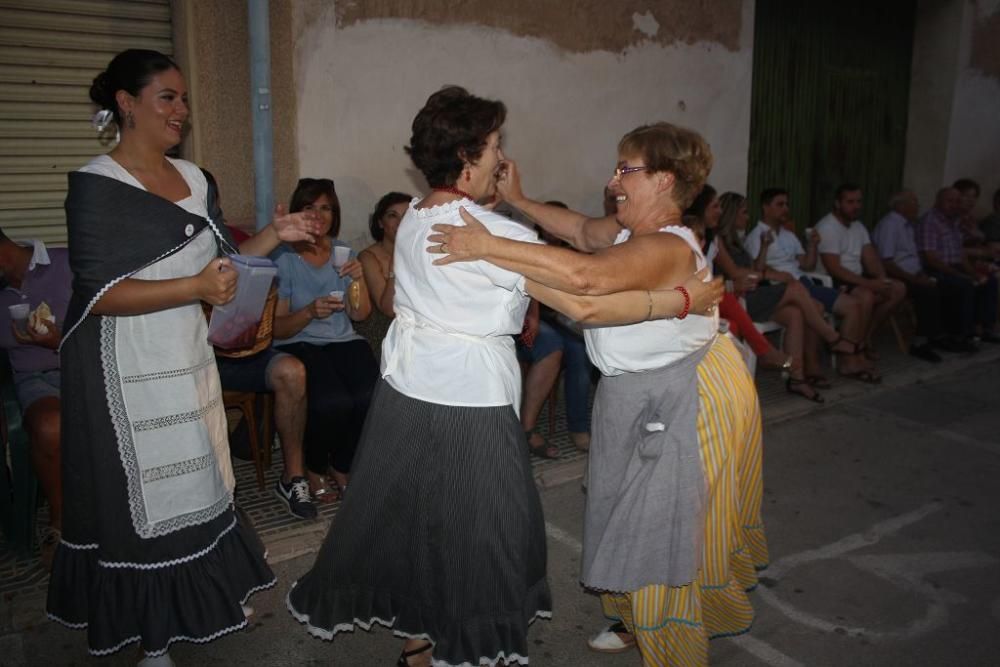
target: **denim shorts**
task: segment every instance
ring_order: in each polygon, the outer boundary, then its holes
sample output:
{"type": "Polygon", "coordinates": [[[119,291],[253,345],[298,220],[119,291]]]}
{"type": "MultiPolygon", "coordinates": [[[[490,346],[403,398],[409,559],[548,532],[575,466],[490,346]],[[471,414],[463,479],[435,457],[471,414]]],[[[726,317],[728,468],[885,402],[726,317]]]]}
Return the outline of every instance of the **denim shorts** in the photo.
{"type": "Polygon", "coordinates": [[[546,321],[540,321],[538,332],[530,348],[522,343],[520,336],[515,337],[517,357],[520,362],[531,363],[536,363],[556,351],[561,351],[563,347],[562,337],[546,321]]]}
{"type": "Polygon", "coordinates": [[[15,374],[14,382],[16,394],[23,413],[36,401],[42,398],[51,397],[60,398],[60,382],[61,374],[59,368],[45,371],[37,371],[15,374]]]}
{"type": "Polygon", "coordinates": [[[816,283],[807,276],[801,276],[800,281],[808,290],[812,298],[820,302],[823,306],[826,312],[833,313],[834,304],[841,294],[839,290],[821,285],[816,283]]]}

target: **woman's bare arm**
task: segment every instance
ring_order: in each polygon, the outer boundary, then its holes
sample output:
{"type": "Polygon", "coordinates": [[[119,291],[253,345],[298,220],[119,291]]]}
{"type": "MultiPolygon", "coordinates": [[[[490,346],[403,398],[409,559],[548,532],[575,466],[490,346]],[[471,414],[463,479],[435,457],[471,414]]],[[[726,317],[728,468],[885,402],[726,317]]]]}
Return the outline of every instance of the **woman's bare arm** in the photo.
{"type": "Polygon", "coordinates": [[[548,232],[569,243],[578,250],[585,252],[591,252],[611,246],[622,228],[613,215],[603,218],[592,218],[572,210],[535,201],[526,197],[521,190],[519,173],[516,164],[513,160],[505,159],[501,176],[497,183],[498,193],[502,199],[529,216],[548,232]]]}
{"type": "MultiPolygon", "coordinates": [[[[676,289],[656,290],[631,290],[603,296],[583,296],[568,294],[529,280],[526,284],[526,290],[529,295],[582,324],[599,325],[616,325],[676,317],[684,310],[685,298],[681,291],[676,289]]],[[[723,295],[723,284],[720,278],[707,283],[703,282],[707,268],[689,277],[682,285],[688,290],[691,300],[689,312],[693,314],[707,315],[723,295]]]]}
{"type": "Polygon", "coordinates": [[[446,264],[457,261],[484,260],[558,290],[579,295],[598,295],[635,289],[651,289],[675,285],[694,272],[693,255],[689,246],[674,234],[651,234],[634,237],[626,243],[613,246],[592,254],[586,254],[563,248],[516,241],[493,235],[475,218],[462,207],[460,212],[466,225],[462,227],[441,224],[432,226],[435,233],[427,238],[438,245],[428,247],[428,253],[447,253],[447,257],[435,260],[435,264],[446,264]]]}
{"type": "Polygon", "coordinates": [[[97,315],[138,315],[167,309],[200,301],[205,301],[213,305],[221,305],[229,302],[236,293],[237,275],[228,258],[211,260],[202,271],[193,276],[165,280],[126,279],[116,284],[97,301],[91,312],[97,315]]]}

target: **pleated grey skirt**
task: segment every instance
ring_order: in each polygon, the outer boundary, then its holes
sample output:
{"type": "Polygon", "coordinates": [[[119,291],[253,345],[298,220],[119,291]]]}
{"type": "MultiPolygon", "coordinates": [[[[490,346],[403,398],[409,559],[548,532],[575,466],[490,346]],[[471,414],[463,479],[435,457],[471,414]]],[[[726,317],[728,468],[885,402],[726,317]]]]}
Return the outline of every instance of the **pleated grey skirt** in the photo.
{"type": "Polygon", "coordinates": [[[287,597],[288,610],[316,636],[330,640],[337,632],[380,624],[391,627],[400,636],[427,638],[434,643],[433,665],[471,665],[509,663],[528,664],[527,626],[538,616],[550,617],[551,597],[546,578],[546,550],[544,520],[522,429],[512,407],[466,407],[439,405],[404,396],[382,380],[376,388],[353,467],[350,489],[312,568],[294,584],[287,597]]]}

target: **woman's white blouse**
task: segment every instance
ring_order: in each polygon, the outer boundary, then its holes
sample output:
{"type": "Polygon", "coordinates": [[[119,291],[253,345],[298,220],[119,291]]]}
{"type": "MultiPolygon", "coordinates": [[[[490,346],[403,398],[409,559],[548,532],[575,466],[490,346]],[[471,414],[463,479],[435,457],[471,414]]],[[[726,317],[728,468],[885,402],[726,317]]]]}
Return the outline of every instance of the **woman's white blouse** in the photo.
{"type": "Polygon", "coordinates": [[[464,226],[458,209],[463,206],[485,225],[492,234],[521,241],[540,242],[534,230],[465,200],[417,210],[413,199],[400,225],[394,249],[395,296],[394,303],[395,317],[383,343],[382,376],[395,389],[413,398],[440,404],[462,406],[512,406],[518,412],[520,401],[520,372],[511,335],[520,334],[529,300],[524,291],[524,276],[482,261],[460,262],[438,267],[431,262],[443,256],[427,253],[432,225],[441,223],[464,226]]]}
{"type": "MultiPolygon", "coordinates": [[[[718,316],[717,311],[710,316],[689,315],[683,320],[673,318],[643,322],[630,325],[593,328],[585,329],[586,348],[591,361],[604,375],[613,376],[631,372],[639,372],[661,368],[681,359],[701,348],[715,336],[718,330],[718,316]]],[[[668,226],[661,229],[660,233],[672,233],[684,239],[696,255],[696,266],[700,270],[708,264],[691,229],[680,226],[668,226]]],[[[615,244],[624,243],[630,236],[629,230],[623,230],[616,239],[615,244]]]]}

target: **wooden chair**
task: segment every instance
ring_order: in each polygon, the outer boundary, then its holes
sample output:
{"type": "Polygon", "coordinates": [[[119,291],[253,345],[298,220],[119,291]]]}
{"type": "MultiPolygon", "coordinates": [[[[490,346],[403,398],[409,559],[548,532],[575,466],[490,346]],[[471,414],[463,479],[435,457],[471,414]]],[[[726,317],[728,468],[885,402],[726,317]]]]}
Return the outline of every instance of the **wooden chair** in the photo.
{"type": "Polygon", "coordinates": [[[264,474],[271,464],[271,452],[274,439],[273,418],[273,394],[235,391],[223,391],[223,402],[226,410],[235,409],[240,411],[247,424],[249,434],[248,438],[255,467],[259,492],[265,490],[264,474]]]}

